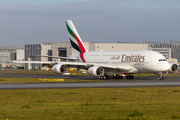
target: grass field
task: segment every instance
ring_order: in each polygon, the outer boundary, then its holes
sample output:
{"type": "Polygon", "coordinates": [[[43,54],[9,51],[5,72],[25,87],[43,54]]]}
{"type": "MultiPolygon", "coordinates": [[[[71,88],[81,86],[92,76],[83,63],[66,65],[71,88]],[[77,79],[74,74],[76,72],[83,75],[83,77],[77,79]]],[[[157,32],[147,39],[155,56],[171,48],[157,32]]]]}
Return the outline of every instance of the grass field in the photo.
{"type": "Polygon", "coordinates": [[[3,120],[7,119],[12,120],[70,120],[74,119],[81,120],[176,120],[180,119],[180,87],[144,87],[140,88],[98,88],[76,89],[46,89],[24,90],[0,90],[0,119],[3,120]]]}
{"type": "MultiPolygon", "coordinates": [[[[13,90],[0,90],[0,120],[37,120],[41,119],[50,120],[110,120],[176,120],[180,119],[180,87],[139,87],[135,88],[95,88],[73,89],[47,89],[13,90]]],[[[38,78],[32,78],[0,77],[0,83],[36,83],[43,82],[38,80],[38,78]]],[[[50,71],[38,71],[0,71],[5,73],[8,72],[14,73],[31,74],[55,74],[50,71]]],[[[68,80],[68,79],[63,82],[102,82],[102,80],[68,80]]],[[[135,74],[135,76],[154,76],[156,75],[147,73],[145,74],[135,74]]],[[[180,76],[180,74],[170,74],[167,76],[180,76]]],[[[78,75],[82,75],[82,72],[74,72],[78,75]]]]}

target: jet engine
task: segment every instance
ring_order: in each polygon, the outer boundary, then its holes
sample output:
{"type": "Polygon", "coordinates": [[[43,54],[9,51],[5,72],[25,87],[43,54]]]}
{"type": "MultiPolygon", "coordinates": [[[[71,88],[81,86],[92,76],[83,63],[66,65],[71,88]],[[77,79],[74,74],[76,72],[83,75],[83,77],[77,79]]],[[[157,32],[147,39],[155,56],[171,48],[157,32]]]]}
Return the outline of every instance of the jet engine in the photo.
{"type": "Polygon", "coordinates": [[[94,76],[103,76],[104,74],[104,69],[103,68],[98,66],[93,66],[95,67],[90,67],[87,71],[88,74],[94,76]]]}
{"type": "Polygon", "coordinates": [[[170,63],[170,69],[167,71],[172,72],[177,72],[178,70],[178,65],[173,63],[170,63]]]}
{"type": "Polygon", "coordinates": [[[55,73],[65,73],[69,70],[68,69],[67,65],[61,64],[57,64],[52,67],[52,71],[55,73]]]}

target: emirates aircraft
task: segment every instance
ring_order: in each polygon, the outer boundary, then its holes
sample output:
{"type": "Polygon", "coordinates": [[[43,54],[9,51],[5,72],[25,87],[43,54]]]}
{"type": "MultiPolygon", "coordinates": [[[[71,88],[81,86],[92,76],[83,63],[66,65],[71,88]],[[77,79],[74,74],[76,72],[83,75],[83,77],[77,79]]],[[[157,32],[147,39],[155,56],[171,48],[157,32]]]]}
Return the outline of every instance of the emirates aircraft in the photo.
{"type": "MultiPolygon", "coordinates": [[[[69,60],[77,60],[77,62],[67,62],[45,61],[25,61],[22,63],[34,63],[49,64],[53,67],[51,68],[53,72],[58,74],[61,73],[66,73],[68,70],[68,68],[77,68],[77,70],[84,69],[86,69],[88,74],[92,76],[97,76],[101,79],[121,79],[124,77],[121,75],[126,75],[126,79],[134,79],[134,76],[131,74],[140,73],[153,73],[159,75],[158,79],[163,81],[163,75],[165,75],[169,72],[176,72],[178,69],[177,65],[172,63],[168,63],[163,55],[157,52],[153,51],[144,50],[134,51],[87,51],[74,25],[71,20],[66,20],[66,24],[69,35],[70,42],[73,49],[73,55],[72,55],[66,58],[69,60]]],[[[18,61],[14,61],[14,63],[18,63],[18,61]]],[[[65,59],[64,56],[63,59],[65,59]]]]}

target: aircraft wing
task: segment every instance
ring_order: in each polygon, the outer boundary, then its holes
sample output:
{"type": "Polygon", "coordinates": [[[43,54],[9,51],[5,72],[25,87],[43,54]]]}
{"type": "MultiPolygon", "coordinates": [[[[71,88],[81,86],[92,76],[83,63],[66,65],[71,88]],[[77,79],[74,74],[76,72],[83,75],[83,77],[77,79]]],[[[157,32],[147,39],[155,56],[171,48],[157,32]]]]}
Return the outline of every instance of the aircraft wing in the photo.
{"type": "Polygon", "coordinates": [[[60,64],[64,64],[68,66],[69,67],[74,67],[74,68],[78,67],[88,69],[89,67],[96,66],[102,67],[106,69],[112,69],[120,71],[122,71],[126,72],[131,70],[135,68],[134,67],[127,65],[121,64],[117,65],[111,64],[102,64],[92,63],[76,62],[65,62],[49,61],[13,61],[13,63],[35,63],[42,64],[51,65],[60,64]]]}
{"type": "Polygon", "coordinates": [[[43,64],[43,63],[47,64],[56,63],[53,61],[11,61],[14,63],[32,63],[43,64]]]}
{"type": "Polygon", "coordinates": [[[69,67],[78,68],[85,69],[89,69],[87,68],[95,66],[102,67],[107,70],[115,70],[121,72],[127,72],[133,70],[135,70],[135,68],[131,66],[125,64],[121,64],[117,65],[116,63],[116,65],[112,64],[102,64],[92,63],[76,62],[65,62],[49,61],[13,61],[13,63],[35,63],[47,65],[51,65],[52,66],[56,64],[63,64],[68,66],[69,67]]]}
{"type": "Polygon", "coordinates": [[[54,56],[42,55],[39,55],[35,56],[29,56],[32,57],[45,57],[56,58],[69,60],[77,60],[79,58],[72,58],[66,57],[54,56]]]}
{"type": "Polygon", "coordinates": [[[87,66],[87,63],[79,62],[65,62],[51,61],[11,61],[14,63],[30,63],[43,64],[51,65],[60,64],[64,64],[70,67],[74,67],[78,66],[85,67],[87,66]]]}
{"type": "Polygon", "coordinates": [[[113,64],[103,64],[91,63],[77,62],[58,62],[61,64],[65,64],[69,67],[84,69],[87,69],[94,66],[101,67],[108,71],[114,71],[122,73],[123,72],[135,72],[138,70],[132,66],[125,64],[121,64],[117,65],[113,64]]]}

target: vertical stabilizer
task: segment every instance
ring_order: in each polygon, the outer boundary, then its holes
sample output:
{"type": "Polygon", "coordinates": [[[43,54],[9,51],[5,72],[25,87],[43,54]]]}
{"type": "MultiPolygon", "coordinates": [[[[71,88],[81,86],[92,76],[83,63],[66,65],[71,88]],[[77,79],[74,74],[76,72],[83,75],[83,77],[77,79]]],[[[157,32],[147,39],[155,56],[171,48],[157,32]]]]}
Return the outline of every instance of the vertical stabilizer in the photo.
{"type": "Polygon", "coordinates": [[[69,35],[69,40],[70,38],[71,45],[73,48],[73,54],[79,54],[82,61],[85,62],[85,60],[83,55],[86,51],[87,53],[87,51],[78,33],[72,21],[70,20],[66,20],[66,24],[69,35]]]}

